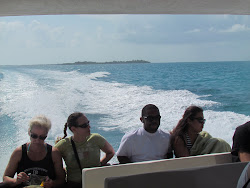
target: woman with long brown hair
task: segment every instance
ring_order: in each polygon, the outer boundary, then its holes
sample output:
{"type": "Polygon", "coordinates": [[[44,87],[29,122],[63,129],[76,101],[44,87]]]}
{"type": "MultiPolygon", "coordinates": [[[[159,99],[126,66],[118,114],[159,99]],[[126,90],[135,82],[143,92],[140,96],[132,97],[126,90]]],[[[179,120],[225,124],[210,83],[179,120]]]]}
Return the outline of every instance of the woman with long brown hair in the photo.
{"type": "Polygon", "coordinates": [[[218,138],[213,138],[208,132],[202,131],[206,120],[204,119],[203,108],[196,106],[189,106],[185,111],[183,115],[182,119],[180,119],[176,127],[172,130],[171,135],[171,142],[175,157],[185,157],[189,156],[207,154],[211,153],[230,152],[231,148],[229,144],[223,140],[218,138]]]}

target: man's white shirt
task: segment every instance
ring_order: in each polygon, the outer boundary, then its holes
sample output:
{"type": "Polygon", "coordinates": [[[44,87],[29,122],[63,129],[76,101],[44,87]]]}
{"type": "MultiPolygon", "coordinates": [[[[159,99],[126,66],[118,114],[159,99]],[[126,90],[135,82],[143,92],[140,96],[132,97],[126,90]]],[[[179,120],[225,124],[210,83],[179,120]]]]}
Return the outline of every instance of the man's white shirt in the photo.
{"type": "Polygon", "coordinates": [[[152,160],[157,160],[166,158],[166,156],[170,142],[170,134],[165,132],[160,129],[159,129],[154,133],[150,133],[146,131],[143,127],[142,127],[137,130],[133,132],[124,135],[121,141],[120,146],[116,154],[118,156],[124,156],[128,157],[131,161],[132,162],[138,162],[152,160]]]}

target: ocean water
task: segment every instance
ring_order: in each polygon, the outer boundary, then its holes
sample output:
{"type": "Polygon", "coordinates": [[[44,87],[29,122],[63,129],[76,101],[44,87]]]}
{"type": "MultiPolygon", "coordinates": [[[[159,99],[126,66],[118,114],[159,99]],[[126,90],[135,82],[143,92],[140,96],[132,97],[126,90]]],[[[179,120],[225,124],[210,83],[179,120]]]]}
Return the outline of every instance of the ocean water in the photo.
{"type": "MultiPolygon", "coordinates": [[[[158,106],[162,117],[161,128],[166,131],[172,130],[182,115],[186,107],[193,105],[198,105],[204,108],[204,115],[207,120],[204,129],[213,136],[222,138],[232,145],[232,137],[236,127],[250,120],[250,62],[207,62],[205,63],[166,63],[134,64],[62,65],[10,66],[0,66],[0,163],[0,175],[2,176],[12,151],[18,146],[29,141],[28,132],[28,124],[30,119],[36,115],[43,114],[50,118],[52,122],[52,129],[48,134],[47,142],[53,145],[57,136],[63,136],[64,125],[69,114],[76,111],[80,111],[86,114],[91,123],[91,131],[103,135],[117,151],[122,136],[126,133],[143,126],[139,119],[142,107],[147,104],[152,103],[158,106]]],[[[110,162],[116,164],[117,160],[115,156],[110,162]]]]}

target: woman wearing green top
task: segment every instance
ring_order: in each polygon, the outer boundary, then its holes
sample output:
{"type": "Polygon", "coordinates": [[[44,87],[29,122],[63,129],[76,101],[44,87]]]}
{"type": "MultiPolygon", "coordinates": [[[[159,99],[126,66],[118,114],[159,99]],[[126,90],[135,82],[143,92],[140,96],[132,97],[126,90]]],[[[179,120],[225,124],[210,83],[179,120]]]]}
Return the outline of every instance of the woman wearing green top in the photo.
{"type": "Polygon", "coordinates": [[[66,164],[67,176],[67,183],[68,187],[73,188],[78,188],[82,187],[81,180],[82,182],[81,169],[89,167],[96,167],[105,165],[113,156],[115,153],[113,147],[100,135],[96,133],[90,133],[90,126],[89,121],[84,114],[79,112],[75,112],[69,116],[65,125],[64,132],[64,136],[61,140],[56,143],[55,147],[58,148],[66,164]],[[73,136],[66,138],[67,134],[67,127],[73,132],[73,136]],[[100,149],[105,153],[104,157],[100,160],[100,149]]]}

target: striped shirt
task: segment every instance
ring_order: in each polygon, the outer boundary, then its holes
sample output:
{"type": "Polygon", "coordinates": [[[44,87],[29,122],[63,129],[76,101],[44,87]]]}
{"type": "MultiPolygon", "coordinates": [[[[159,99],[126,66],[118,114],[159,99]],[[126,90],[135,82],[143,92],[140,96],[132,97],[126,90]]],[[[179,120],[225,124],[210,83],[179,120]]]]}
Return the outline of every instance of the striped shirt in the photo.
{"type": "Polygon", "coordinates": [[[187,143],[186,144],[188,150],[190,151],[190,149],[191,149],[193,145],[192,146],[191,140],[187,132],[186,131],[185,135],[187,143]]]}

